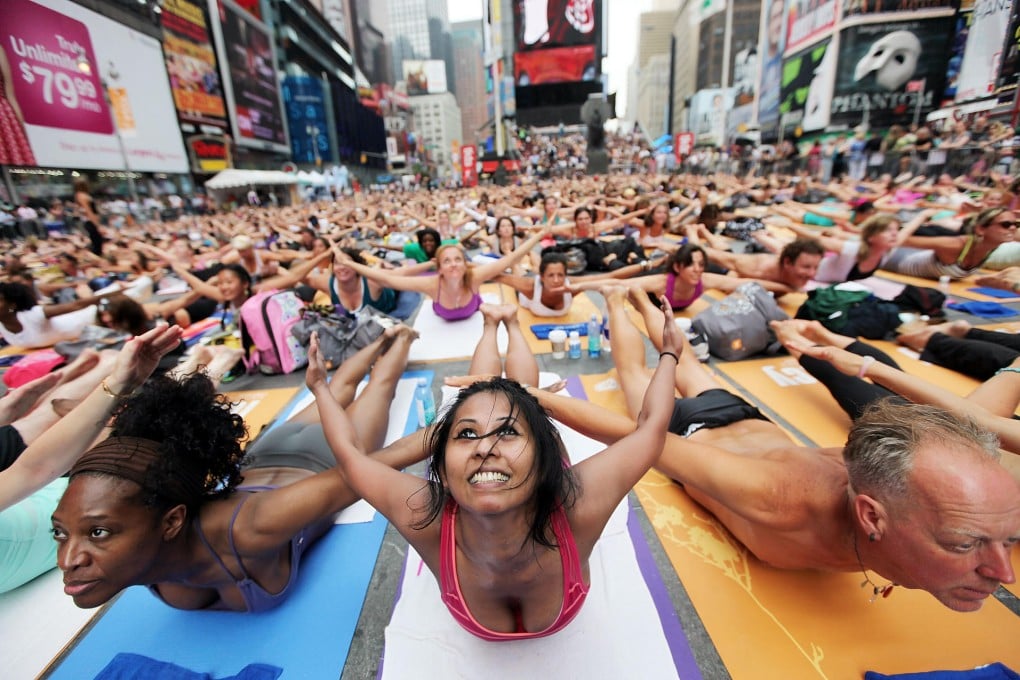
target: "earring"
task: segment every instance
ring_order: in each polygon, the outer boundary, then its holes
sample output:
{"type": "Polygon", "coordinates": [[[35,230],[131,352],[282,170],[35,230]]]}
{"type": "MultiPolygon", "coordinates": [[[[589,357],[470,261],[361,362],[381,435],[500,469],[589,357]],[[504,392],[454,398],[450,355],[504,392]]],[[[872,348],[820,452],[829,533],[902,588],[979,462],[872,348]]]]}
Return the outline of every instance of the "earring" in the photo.
{"type": "Polygon", "coordinates": [[[874,542],[878,539],[877,538],[875,533],[870,533],[868,537],[868,538],[870,542],[874,542]]]}

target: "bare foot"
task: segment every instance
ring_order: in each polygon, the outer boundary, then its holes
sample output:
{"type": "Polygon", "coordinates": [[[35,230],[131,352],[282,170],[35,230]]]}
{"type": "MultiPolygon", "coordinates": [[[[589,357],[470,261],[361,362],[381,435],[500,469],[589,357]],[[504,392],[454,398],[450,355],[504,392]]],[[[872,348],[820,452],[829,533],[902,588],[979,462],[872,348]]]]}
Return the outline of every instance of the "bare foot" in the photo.
{"type": "Polygon", "coordinates": [[[1014,290],[1013,286],[1019,281],[1011,277],[1003,276],[1001,273],[996,275],[984,276],[975,279],[975,283],[980,286],[995,288],[1005,290],[1014,290]]]}
{"type": "MultiPolygon", "coordinates": [[[[24,384],[8,392],[0,401],[0,425],[8,425],[30,412],[44,395],[58,385],[65,376],[66,369],[48,374],[24,384]]],[[[94,359],[98,361],[98,353],[94,359]]]]}
{"type": "Polygon", "coordinates": [[[396,338],[402,337],[412,341],[418,339],[420,336],[419,332],[413,328],[405,324],[401,323],[394,326],[387,331],[393,330],[392,338],[396,338]]]}
{"type": "Polygon", "coordinates": [[[502,316],[501,305],[490,303],[482,303],[479,308],[483,316],[485,326],[486,325],[498,325],[502,316]]]}
{"type": "Polygon", "coordinates": [[[232,348],[220,346],[212,354],[211,358],[205,366],[206,373],[213,383],[218,385],[222,379],[245,355],[245,351],[239,348],[232,348]]]}
{"type": "Polygon", "coordinates": [[[817,344],[805,335],[804,330],[805,324],[802,320],[790,319],[791,320],[773,321],[768,324],[776,334],[777,338],[780,342],[789,352],[795,356],[799,356],[804,350],[804,348],[817,344]]]}
{"type": "Polygon", "coordinates": [[[607,306],[619,305],[626,301],[629,294],[642,291],[629,290],[628,287],[617,285],[604,285],[599,290],[605,299],[607,306]]]}
{"type": "Polygon", "coordinates": [[[497,307],[500,320],[507,326],[517,323],[518,319],[517,317],[518,307],[514,304],[509,303],[505,304],[502,304],[497,307]]]}
{"type": "Polygon", "coordinates": [[[96,367],[100,360],[101,356],[98,351],[92,348],[86,348],[79,354],[77,358],[65,367],[61,372],[63,377],[59,384],[63,384],[79,377],[96,367]]]}
{"type": "Polygon", "coordinates": [[[927,326],[912,332],[902,333],[896,337],[896,341],[901,344],[910,348],[917,352],[923,352],[932,335],[936,332],[936,326],[927,326]]]}

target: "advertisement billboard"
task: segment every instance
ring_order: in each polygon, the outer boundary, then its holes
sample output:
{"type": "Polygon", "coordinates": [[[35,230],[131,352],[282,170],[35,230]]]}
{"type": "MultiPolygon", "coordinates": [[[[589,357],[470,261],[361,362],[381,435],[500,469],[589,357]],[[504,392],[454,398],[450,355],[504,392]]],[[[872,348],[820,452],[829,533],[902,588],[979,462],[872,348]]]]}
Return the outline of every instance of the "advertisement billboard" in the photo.
{"type": "Polygon", "coordinates": [[[960,4],[960,0],[896,0],[892,2],[868,2],[868,0],[843,0],[843,19],[855,16],[860,16],[900,12],[910,12],[915,14],[925,12],[929,10],[953,10],[956,4],[960,4]]]}
{"type": "Polygon", "coordinates": [[[599,18],[601,14],[600,0],[516,0],[512,3],[514,14],[514,26],[516,41],[516,52],[557,47],[596,44],[599,30],[599,18]]]}
{"type": "Polygon", "coordinates": [[[323,89],[321,80],[308,76],[287,76],[283,81],[283,94],[290,135],[292,158],[296,161],[319,165],[323,162],[332,162],[334,157],[329,141],[323,89]]]}
{"type": "Polygon", "coordinates": [[[461,168],[461,174],[462,186],[467,187],[471,187],[476,186],[478,182],[477,165],[478,155],[476,145],[464,145],[459,150],[459,164],[461,168]]]}
{"type": "Polygon", "coordinates": [[[210,15],[218,19],[211,22],[224,74],[224,87],[236,144],[287,153],[289,149],[276,72],[275,55],[269,30],[264,24],[230,0],[210,0],[210,15]]]}
{"type": "Polygon", "coordinates": [[[1017,86],[1020,73],[1020,6],[1014,3],[1012,13],[1003,48],[998,81],[997,85],[999,89],[1010,86],[1017,86]]]}
{"type": "Polygon", "coordinates": [[[830,107],[835,78],[835,51],[829,48],[831,42],[828,38],[783,60],[779,110],[781,127],[786,130],[800,129],[804,131],[822,130],[829,124],[830,107]]]}
{"type": "Polygon", "coordinates": [[[840,5],[839,0],[828,0],[821,2],[814,0],[787,0],[786,5],[787,12],[785,46],[787,51],[792,51],[814,42],[819,38],[830,32],[835,26],[840,5]]]}
{"type": "Polygon", "coordinates": [[[407,95],[410,96],[441,93],[448,91],[445,62],[441,60],[403,60],[402,65],[403,80],[407,83],[407,95]]]}
{"type": "Polygon", "coordinates": [[[955,101],[960,70],[973,16],[972,7],[961,7],[954,19],[955,23],[950,42],[946,73],[945,85],[943,91],[942,106],[950,106],[955,101]]]}
{"type": "Polygon", "coordinates": [[[689,113],[689,130],[694,133],[699,145],[707,145],[720,146],[725,142],[726,120],[726,113],[733,107],[734,93],[733,88],[710,88],[697,91],[691,98],[689,113]]]}
{"type": "Polygon", "coordinates": [[[784,28],[785,8],[783,0],[763,0],[760,32],[759,61],[761,65],[757,104],[758,108],[758,121],[765,136],[775,136],[778,131],[780,88],[782,72],[782,59],[785,46],[785,32],[784,28]]]}
{"type": "Polygon", "coordinates": [[[866,113],[871,126],[884,127],[894,124],[909,124],[917,114],[922,116],[939,106],[945,81],[947,54],[954,21],[952,15],[936,18],[852,26],[840,32],[839,63],[831,109],[832,122],[855,125],[863,119],[866,113]]]}
{"type": "Polygon", "coordinates": [[[160,42],[65,0],[5,0],[0,28],[0,72],[12,75],[0,97],[7,99],[14,118],[0,113],[13,130],[0,138],[0,163],[89,169],[170,172],[188,172],[188,161],[175,117],[160,42]],[[112,105],[108,104],[103,87],[105,82],[112,105]]]}
{"type": "Polygon", "coordinates": [[[956,85],[955,102],[962,102],[992,95],[996,90],[1004,42],[1009,25],[1012,3],[999,0],[975,0],[966,45],[956,85]]]}
{"type": "Polygon", "coordinates": [[[597,74],[594,45],[587,46],[555,48],[545,50],[515,53],[514,58],[514,81],[520,86],[537,85],[555,83],[595,81],[597,74]]]}
{"type": "Polygon", "coordinates": [[[197,129],[206,134],[224,133],[227,129],[226,108],[215,53],[209,32],[206,12],[199,0],[163,0],[161,16],[165,61],[174,103],[180,120],[187,132],[193,132],[197,129]]]}

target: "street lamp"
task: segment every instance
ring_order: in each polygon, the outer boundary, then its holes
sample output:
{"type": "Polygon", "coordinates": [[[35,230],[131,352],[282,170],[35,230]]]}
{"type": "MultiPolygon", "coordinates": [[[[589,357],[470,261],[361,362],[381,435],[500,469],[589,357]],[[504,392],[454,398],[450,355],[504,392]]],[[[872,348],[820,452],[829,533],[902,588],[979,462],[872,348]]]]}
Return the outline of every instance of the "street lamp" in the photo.
{"type": "MultiPolygon", "coordinates": [[[[115,115],[107,81],[100,72],[99,76],[101,88],[104,94],[104,98],[107,104],[112,124],[127,177],[130,196],[132,201],[136,206],[140,206],[133,175],[129,165],[128,159],[122,136],[115,115]]],[[[76,62],[78,70],[82,73],[88,75],[92,73],[92,66],[85,55],[83,50],[79,50],[76,62]]],[[[112,61],[110,61],[108,67],[108,76],[116,83],[119,79],[120,75],[112,61]]]]}

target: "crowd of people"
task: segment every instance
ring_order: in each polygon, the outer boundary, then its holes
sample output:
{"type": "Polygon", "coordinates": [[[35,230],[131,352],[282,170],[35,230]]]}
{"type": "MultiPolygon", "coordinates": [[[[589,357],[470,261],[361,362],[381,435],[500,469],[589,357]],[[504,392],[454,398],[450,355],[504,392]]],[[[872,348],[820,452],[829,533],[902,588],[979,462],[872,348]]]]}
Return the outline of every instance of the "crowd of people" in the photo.
{"type": "MultiPolygon", "coordinates": [[[[871,572],[895,585],[926,590],[952,610],[973,611],[1003,583],[1015,582],[1009,554],[1020,537],[1020,444],[1012,414],[1020,401],[1020,347],[958,322],[903,334],[902,343],[985,382],[964,399],[898,371],[894,360],[812,321],[777,322],[774,333],[854,419],[845,448],[798,447],[754,405],[726,391],[701,365],[672,317],[711,290],[729,293],[752,281],[779,297],[888,270],[929,279],[966,277],[991,267],[982,284],[1020,291],[1016,238],[1020,187],[1008,174],[920,176],[913,167],[877,176],[848,172],[657,174],[638,143],[611,138],[611,155],[636,161],[645,171],[596,177],[583,175],[583,139],[529,136],[529,168],[507,186],[360,193],[307,204],[245,206],[226,212],[181,212],[137,222],[95,203],[84,184],[73,199],[84,228],[67,234],[5,234],[0,331],[11,348],[36,348],[88,337],[97,326],[129,338],[119,353],[86,349],[63,369],[22,385],[0,400],[0,533],[5,515],[42,508],[68,595],[82,608],[101,605],[129,585],[146,585],[165,603],[178,608],[265,611],[285,599],[298,575],[302,553],[327,530],[334,514],[360,497],[369,500],[417,550],[440,584],[443,600],[458,623],[482,639],[500,641],[551,635],[571,622],[591,586],[588,559],[614,507],[653,465],[677,481],[760,559],[779,568],[871,572]],[[216,389],[244,352],[200,346],[185,354],[181,339],[188,327],[214,316],[228,334],[248,298],[281,288],[352,313],[367,307],[408,320],[428,297],[433,313],[451,324],[481,316],[482,330],[462,391],[436,423],[383,449],[387,410],[413,342],[442,342],[397,323],[328,375],[316,335],[310,339],[306,382],[317,402],[249,447],[243,422],[216,389]],[[479,294],[485,282],[504,282],[517,292],[519,305],[538,316],[562,317],[584,290],[602,293],[627,415],[538,388],[538,366],[517,321],[517,304],[490,305],[479,294]],[[572,465],[552,421],[556,420],[605,443],[605,451],[572,465]],[[652,371],[645,364],[645,343],[627,308],[637,309],[660,358],[652,371]],[[427,458],[426,481],[399,470],[427,458]],[[509,339],[503,362],[495,342],[501,326],[509,339]],[[91,519],[117,516],[116,529],[91,519]]],[[[14,588],[54,562],[34,535],[30,558],[7,561],[1,583],[14,588]]]]}

